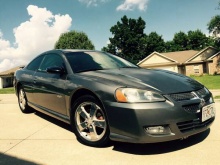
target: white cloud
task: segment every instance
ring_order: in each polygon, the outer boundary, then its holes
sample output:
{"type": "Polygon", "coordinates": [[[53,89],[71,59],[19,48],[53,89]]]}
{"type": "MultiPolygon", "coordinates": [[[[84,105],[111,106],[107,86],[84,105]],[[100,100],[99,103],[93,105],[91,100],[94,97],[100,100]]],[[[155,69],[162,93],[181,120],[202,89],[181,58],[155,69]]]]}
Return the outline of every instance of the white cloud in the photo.
{"type": "Polygon", "coordinates": [[[116,10],[120,11],[120,10],[124,11],[131,10],[135,10],[133,9],[137,8],[141,11],[145,11],[147,7],[147,3],[148,5],[149,0],[125,0],[123,4],[119,5],[116,10]]]}
{"type": "Polygon", "coordinates": [[[0,30],[0,72],[12,68],[10,67],[15,67],[19,65],[27,64],[34,57],[40,53],[47,50],[53,49],[55,43],[58,39],[61,33],[67,32],[71,25],[72,19],[68,14],[64,15],[57,14],[53,16],[53,13],[49,11],[45,8],[40,8],[31,4],[27,8],[28,14],[32,17],[25,22],[21,23],[18,27],[14,28],[13,33],[14,31],[15,41],[14,46],[11,46],[11,43],[3,38],[3,34],[0,30]]]}
{"type": "Polygon", "coordinates": [[[101,3],[105,3],[109,1],[110,0],[77,0],[80,2],[85,4],[89,7],[90,6],[97,6],[101,3]]]}
{"type": "Polygon", "coordinates": [[[0,29],[0,50],[5,48],[10,47],[10,42],[6,40],[3,39],[3,34],[0,29]]]}

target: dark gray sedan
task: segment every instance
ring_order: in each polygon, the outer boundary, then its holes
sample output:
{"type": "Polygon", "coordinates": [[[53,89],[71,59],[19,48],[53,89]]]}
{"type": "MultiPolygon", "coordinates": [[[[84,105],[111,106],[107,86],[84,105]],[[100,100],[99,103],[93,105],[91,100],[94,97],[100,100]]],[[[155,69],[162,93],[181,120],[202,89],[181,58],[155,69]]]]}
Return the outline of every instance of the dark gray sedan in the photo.
{"type": "Polygon", "coordinates": [[[214,101],[212,95],[206,87],[190,78],[176,73],[160,70],[142,69],[119,57],[105,52],[84,50],[51,50],[38,56],[28,64],[25,68],[18,70],[15,74],[15,87],[19,105],[22,112],[26,113],[34,109],[56,118],[65,122],[71,124],[79,141],[87,145],[94,146],[105,146],[110,140],[135,143],[151,143],[167,141],[184,138],[207,130],[213,122],[215,118],[215,114],[214,101]]]}

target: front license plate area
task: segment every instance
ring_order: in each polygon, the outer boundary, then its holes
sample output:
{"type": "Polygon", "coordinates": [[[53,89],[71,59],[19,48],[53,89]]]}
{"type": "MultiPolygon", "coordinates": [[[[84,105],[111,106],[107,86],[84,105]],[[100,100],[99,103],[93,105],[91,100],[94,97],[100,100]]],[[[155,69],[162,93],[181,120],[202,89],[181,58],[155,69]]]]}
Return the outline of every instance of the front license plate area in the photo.
{"type": "Polygon", "coordinates": [[[215,111],[214,104],[209,104],[211,105],[204,106],[202,109],[202,122],[203,122],[215,116],[215,111]]]}

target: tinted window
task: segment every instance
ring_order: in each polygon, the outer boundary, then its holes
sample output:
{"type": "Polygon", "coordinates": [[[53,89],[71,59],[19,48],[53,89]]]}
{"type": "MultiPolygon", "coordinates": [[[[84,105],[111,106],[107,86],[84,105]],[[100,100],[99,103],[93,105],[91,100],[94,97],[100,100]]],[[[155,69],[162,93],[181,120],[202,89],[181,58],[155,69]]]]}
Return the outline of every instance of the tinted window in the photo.
{"type": "Polygon", "coordinates": [[[44,56],[42,55],[36,58],[31,62],[30,62],[26,68],[29,70],[31,70],[36,71],[39,67],[44,56]]]}
{"type": "Polygon", "coordinates": [[[50,55],[46,55],[45,58],[44,58],[42,63],[39,69],[41,71],[47,71],[45,70],[49,67],[56,67],[54,66],[59,67],[64,67],[64,62],[61,56],[60,56],[56,54],[48,54],[50,55]]]}
{"type": "Polygon", "coordinates": [[[102,52],[98,52],[92,51],[90,52],[76,52],[66,53],[67,60],[68,60],[73,71],[74,72],[80,72],[92,70],[109,69],[113,69],[127,67],[137,67],[137,66],[117,56],[102,52]]]}

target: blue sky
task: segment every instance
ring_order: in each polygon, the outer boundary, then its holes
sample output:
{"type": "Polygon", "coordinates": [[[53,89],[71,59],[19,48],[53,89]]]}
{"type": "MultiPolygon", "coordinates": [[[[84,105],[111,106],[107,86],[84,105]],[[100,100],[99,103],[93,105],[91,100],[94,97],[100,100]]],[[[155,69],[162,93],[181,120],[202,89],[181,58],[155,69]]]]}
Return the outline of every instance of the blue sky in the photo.
{"type": "Polygon", "coordinates": [[[55,42],[61,33],[71,30],[83,31],[88,35],[97,50],[101,50],[102,47],[107,45],[108,38],[111,37],[110,28],[114,25],[125,15],[129,18],[136,18],[141,17],[146,23],[146,27],[145,31],[147,34],[155,30],[160,35],[162,35],[165,41],[172,40],[174,34],[180,31],[186,32],[199,29],[204,33],[208,35],[207,24],[212,17],[220,13],[220,10],[216,10],[219,0],[0,0],[0,72],[4,70],[21,64],[25,64],[42,51],[52,49],[55,42]]]}

